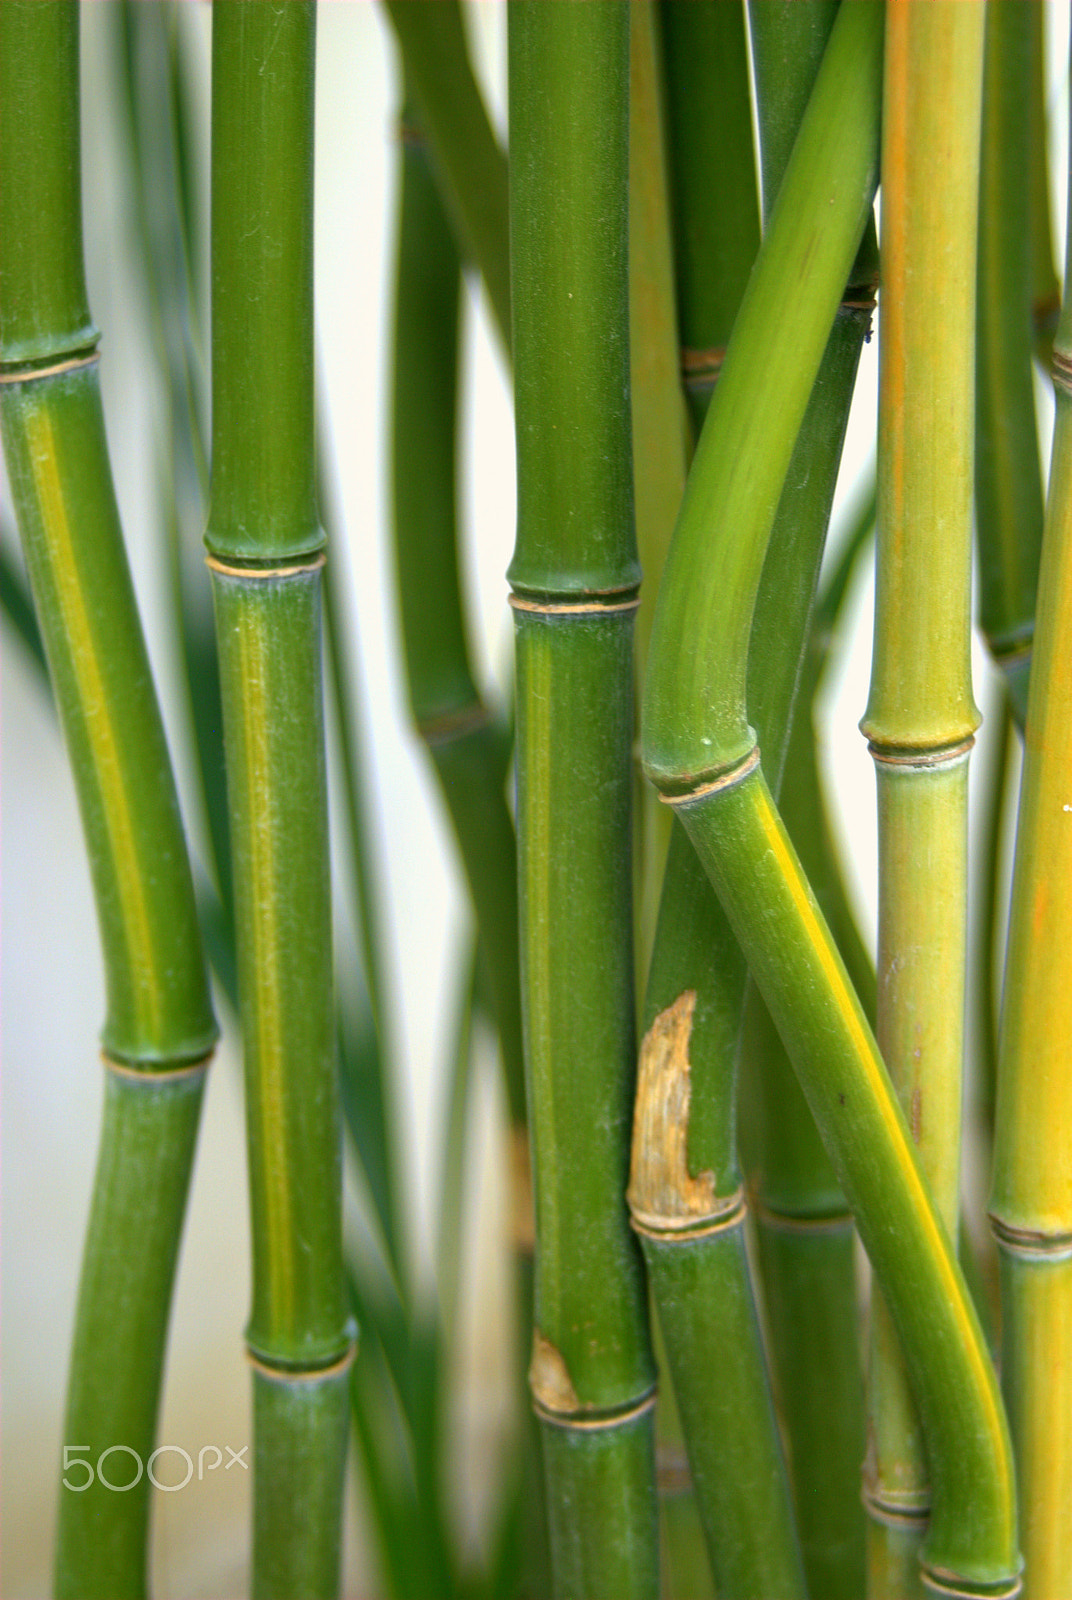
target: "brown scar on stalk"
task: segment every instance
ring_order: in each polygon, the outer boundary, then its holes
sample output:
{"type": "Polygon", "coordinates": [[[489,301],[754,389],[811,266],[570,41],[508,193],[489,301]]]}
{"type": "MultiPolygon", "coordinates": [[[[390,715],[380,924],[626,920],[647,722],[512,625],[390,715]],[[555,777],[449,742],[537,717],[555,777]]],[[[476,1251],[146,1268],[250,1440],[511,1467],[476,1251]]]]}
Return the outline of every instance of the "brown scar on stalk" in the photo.
{"type": "Polygon", "coordinates": [[[634,1219],[642,1225],[646,1220],[662,1226],[688,1227],[691,1222],[709,1217],[720,1208],[713,1171],[704,1171],[693,1177],[688,1170],[687,1135],[691,1092],[689,1046],[697,993],[690,988],[656,1017],[641,1043],[633,1134],[630,1176],[627,1198],[634,1219]]]}

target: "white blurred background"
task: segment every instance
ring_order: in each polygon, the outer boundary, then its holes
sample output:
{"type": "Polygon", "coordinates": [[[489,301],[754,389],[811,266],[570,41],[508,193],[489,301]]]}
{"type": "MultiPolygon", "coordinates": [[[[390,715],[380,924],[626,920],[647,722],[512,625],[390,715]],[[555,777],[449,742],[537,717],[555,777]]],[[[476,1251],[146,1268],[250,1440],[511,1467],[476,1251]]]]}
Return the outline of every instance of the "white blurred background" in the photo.
{"type": "MultiPolygon", "coordinates": [[[[450,835],[409,722],[397,651],[396,607],[388,546],[385,436],[398,94],[394,42],[380,9],[359,0],[326,0],[319,8],[316,269],[319,338],[347,543],[331,555],[346,580],[355,625],[348,649],[360,681],[374,833],[386,912],[393,1031],[400,1059],[398,1151],[414,1179],[409,1191],[415,1260],[426,1262],[442,1114],[440,1084],[468,921],[450,835]]],[[[104,1010],[95,921],[70,778],[54,721],[21,647],[3,630],[3,1022],[0,1354],[3,1366],[0,1593],[8,1600],[36,1600],[48,1593],[65,1381],[80,1254],[96,1152],[102,1085],[95,1044],[104,1010]]],[[[141,301],[127,259],[134,219],[125,214],[110,52],[111,0],[83,6],[83,181],[90,305],[102,335],[102,381],[120,509],[193,835],[197,827],[183,710],[153,509],[153,410],[159,399],[141,301]]],[[[210,1078],[175,1302],[160,1439],[188,1449],[249,1443],[248,1382],[241,1335],[248,1307],[247,1208],[238,1046],[231,1021],[210,1078]]],[[[510,638],[504,574],[513,540],[513,444],[508,382],[477,298],[467,315],[462,517],[477,655],[484,684],[493,697],[510,638]]],[[[497,1087],[485,1070],[476,1095],[468,1218],[482,1220],[481,1245],[468,1253],[466,1330],[453,1435],[460,1465],[451,1482],[495,1472],[491,1441],[509,1376],[502,1333],[501,1189],[495,1171],[497,1087]]],[[[154,1591],[160,1600],[227,1600],[246,1591],[249,1478],[235,1469],[155,1500],[154,1591]]],[[[824,706],[824,743],[830,794],[850,843],[854,887],[865,936],[873,942],[875,850],[872,764],[855,726],[865,707],[870,653],[870,582],[861,582],[851,601],[853,630],[837,685],[824,706]]],[[[501,129],[505,102],[505,6],[484,0],[470,8],[474,52],[501,129]]],[[[865,348],[838,506],[844,507],[871,457],[878,343],[865,348]]],[[[1063,171],[1067,8],[1052,2],[1052,146],[1063,171]]],[[[181,19],[200,55],[206,195],[210,7],[188,0],[181,19]]],[[[348,1518],[347,1597],[373,1593],[376,1571],[358,1521],[348,1518]]],[[[994,704],[991,670],[976,652],[976,693],[984,713],[994,704]]],[[[476,1531],[491,1487],[478,1484],[476,1498],[458,1511],[476,1531]]],[[[1064,181],[1055,198],[1055,237],[1064,238],[1064,181]]]]}

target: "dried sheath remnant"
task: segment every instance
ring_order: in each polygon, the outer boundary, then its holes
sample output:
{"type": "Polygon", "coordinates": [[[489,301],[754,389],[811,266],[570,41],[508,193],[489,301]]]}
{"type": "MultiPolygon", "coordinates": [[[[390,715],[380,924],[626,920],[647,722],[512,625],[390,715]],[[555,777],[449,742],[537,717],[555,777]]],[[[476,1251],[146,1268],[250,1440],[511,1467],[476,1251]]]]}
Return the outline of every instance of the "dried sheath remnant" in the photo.
{"type": "Polygon", "coordinates": [[[687,1167],[687,1133],[691,1093],[689,1047],[696,996],[695,990],[685,990],[673,1004],[657,1015],[641,1043],[629,1186],[626,1197],[636,1226],[658,1232],[688,1230],[726,1209],[727,1202],[716,1195],[714,1173],[706,1170],[693,1178],[687,1167]]]}
{"type": "Polygon", "coordinates": [[[584,1408],[575,1391],[565,1360],[555,1345],[544,1337],[537,1326],[533,1333],[533,1348],[529,1376],[529,1382],[536,1409],[567,1416],[581,1412],[584,1408]]]}

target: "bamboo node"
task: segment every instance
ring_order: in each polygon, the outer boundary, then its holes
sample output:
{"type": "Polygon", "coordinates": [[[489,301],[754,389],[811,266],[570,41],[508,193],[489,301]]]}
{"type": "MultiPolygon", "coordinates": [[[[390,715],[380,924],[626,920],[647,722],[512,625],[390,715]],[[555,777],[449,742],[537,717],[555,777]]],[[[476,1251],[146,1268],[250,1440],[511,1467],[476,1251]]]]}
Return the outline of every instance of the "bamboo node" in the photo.
{"type": "Polygon", "coordinates": [[[553,616],[597,615],[635,611],[640,607],[640,597],[634,593],[627,599],[619,600],[612,597],[604,602],[590,595],[580,597],[575,601],[562,600],[540,601],[530,597],[514,594],[508,595],[508,603],[513,610],[525,613],[553,616]]]}
{"type": "Polygon", "coordinates": [[[75,356],[44,366],[19,367],[13,370],[0,370],[0,384],[15,384],[65,373],[98,364],[100,357],[100,351],[95,349],[85,354],[75,356]]]}
{"type": "Polygon", "coordinates": [[[1055,387],[1059,388],[1068,394],[1072,394],[1072,352],[1064,352],[1054,348],[1052,362],[1052,376],[1055,387]]]}
{"type": "Polygon", "coordinates": [[[876,764],[912,770],[928,770],[944,766],[951,766],[967,760],[975,744],[974,735],[969,735],[967,739],[960,740],[954,744],[933,749],[913,750],[878,745],[873,741],[869,741],[868,749],[876,764]]]}
{"type": "Polygon", "coordinates": [[[142,1065],[121,1061],[101,1051],[100,1058],[106,1070],[118,1077],[138,1082],[148,1086],[156,1084],[169,1084],[199,1077],[206,1073],[215,1053],[214,1048],[194,1062],[183,1061],[172,1065],[153,1062],[142,1065]]]}
{"type": "Polygon", "coordinates": [[[322,570],[326,563],[326,552],[321,552],[293,563],[267,567],[258,565],[243,566],[225,562],[211,553],[206,554],[205,561],[209,570],[223,576],[254,580],[288,578],[322,570]]]}
{"type": "Polygon", "coordinates": [[[586,1404],[580,1400],[573,1385],[565,1360],[553,1343],[545,1338],[538,1327],[533,1328],[533,1352],[528,1377],[534,1411],[538,1418],[553,1425],[579,1431],[595,1431],[621,1426],[641,1416],[655,1406],[656,1393],[654,1385],[639,1397],[616,1406],[598,1407],[586,1404]]]}
{"type": "Polygon", "coordinates": [[[468,705],[435,716],[416,719],[417,731],[423,742],[429,746],[439,746],[453,742],[489,726],[492,720],[490,711],[482,701],[478,700],[468,705]]]}
{"type": "Polygon", "coordinates": [[[680,809],[695,803],[700,803],[720,792],[734,787],[745,780],[760,764],[760,749],[756,744],[747,755],[734,766],[710,779],[700,783],[686,793],[676,794],[660,793],[660,800],[673,807],[680,809]]]}
{"type": "Polygon", "coordinates": [[[748,1203],[758,1223],[768,1231],[802,1235],[824,1235],[851,1231],[856,1221],[851,1211],[812,1215],[780,1212],[768,1206],[751,1194],[748,1203]]]}
{"type": "Polygon", "coordinates": [[[994,1213],[988,1213],[991,1229],[998,1244],[1007,1254],[1026,1259],[1041,1259],[1057,1260],[1072,1256],[1072,1231],[1045,1232],[1041,1230],[1019,1228],[1006,1222],[994,1213]]]}
{"type": "Polygon", "coordinates": [[[304,1369],[273,1365],[256,1355],[247,1346],[246,1359],[255,1372],[273,1382],[284,1384],[312,1384],[332,1380],[348,1371],[357,1355],[357,1340],[352,1339],[344,1354],[328,1366],[309,1369],[304,1369]]]}
{"type": "Polygon", "coordinates": [[[729,1226],[744,1209],[741,1190],[726,1198],[717,1194],[715,1173],[707,1169],[694,1177],[688,1169],[687,1138],[691,1092],[690,1039],[697,995],[691,988],[657,1016],[641,1042],[632,1141],[630,1179],[626,1196],[635,1228],[658,1237],[729,1226]]]}
{"type": "Polygon", "coordinates": [[[693,1482],[687,1455],[683,1449],[675,1446],[658,1445],[656,1455],[656,1484],[659,1495],[665,1498],[678,1497],[690,1493],[693,1487],[693,1482]]]}
{"type": "Polygon", "coordinates": [[[1013,1600],[1022,1593],[1022,1579],[1019,1573],[993,1584],[972,1585],[964,1578],[945,1569],[936,1569],[920,1563],[920,1579],[925,1589],[948,1600],[1013,1600]]]}
{"type": "Polygon", "coordinates": [[[726,356],[726,347],[715,347],[701,350],[683,347],[680,352],[682,381],[686,389],[692,392],[706,392],[712,390],[717,382],[726,356]]]}
{"type": "Polygon", "coordinates": [[[897,1495],[888,1490],[884,1491],[870,1483],[865,1478],[861,1490],[861,1500],[872,1519],[894,1529],[920,1529],[928,1523],[930,1512],[930,1500],[929,1491],[907,1491],[902,1495],[897,1495]]]}
{"type": "Polygon", "coordinates": [[[1052,292],[1035,299],[1032,306],[1032,320],[1036,333],[1050,333],[1056,328],[1061,306],[1061,297],[1059,289],[1054,288],[1052,292]]]}

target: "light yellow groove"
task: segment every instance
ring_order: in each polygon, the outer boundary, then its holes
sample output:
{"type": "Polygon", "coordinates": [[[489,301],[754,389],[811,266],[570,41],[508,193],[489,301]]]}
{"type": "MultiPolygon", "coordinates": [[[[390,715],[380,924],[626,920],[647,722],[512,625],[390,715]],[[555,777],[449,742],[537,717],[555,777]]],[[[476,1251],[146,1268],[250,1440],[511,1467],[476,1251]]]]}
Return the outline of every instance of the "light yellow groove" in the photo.
{"type": "Polygon", "coordinates": [[[100,661],[98,646],[85,602],[67,512],[51,418],[44,405],[24,410],[25,426],[50,575],[60,607],[79,696],[113,864],[113,876],[119,901],[138,1031],[142,1039],[159,1039],[161,1026],[161,994],[141,866],[125,788],[123,766],[100,661]]]}
{"type": "MultiPolygon", "coordinates": [[[[873,1044],[861,1019],[828,937],[811,903],[807,886],[763,785],[754,788],[756,812],[773,857],[777,863],[854,1046],[926,1236],[927,1243],[939,1274],[942,1291],[959,1328],[960,1342],[970,1364],[985,1411],[989,1437],[1000,1443],[1005,1438],[993,1380],[968,1311],[967,1304],[915,1161],[895,1101],[889,1091],[873,1044]]],[[[1014,1515],[1011,1497],[1005,1508],[1006,1526],[1011,1530],[1014,1515]]],[[[1011,1489],[1011,1473],[1004,1473],[1005,1486],[1011,1489]]]]}
{"type": "Polygon", "coordinates": [[[276,904],[278,886],[270,809],[263,801],[270,772],[269,653],[264,633],[264,618],[243,615],[237,631],[249,838],[253,989],[251,999],[256,1011],[258,1098],[263,1169],[269,1303],[273,1324],[293,1325],[295,1302],[293,1260],[289,1249],[292,1221],[285,1142],[286,1110],[286,1071],[280,998],[281,980],[276,904]]]}

